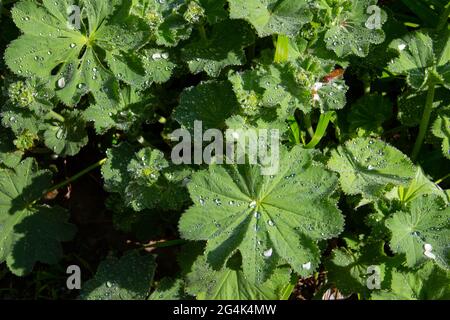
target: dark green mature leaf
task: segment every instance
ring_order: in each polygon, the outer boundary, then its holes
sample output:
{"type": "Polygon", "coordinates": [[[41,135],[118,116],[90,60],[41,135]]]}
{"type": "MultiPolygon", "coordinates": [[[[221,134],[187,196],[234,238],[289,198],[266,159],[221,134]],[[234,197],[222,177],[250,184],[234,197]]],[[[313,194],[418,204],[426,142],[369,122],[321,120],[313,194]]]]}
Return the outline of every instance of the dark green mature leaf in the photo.
{"type": "Polygon", "coordinates": [[[272,176],[261,175],[261,167],[254,165],[245,165],[229,166],[211,165],[208,171],[202,171],[194,174],[189,189],[194,205],[184,213],[180,221],[179,228],[183,238],[193,240],[207,240],[206,254],[208,262],[216,269],[221,268],[232,254],[238,249],[243,256],[243,273],[251,282],[262,282],[267,279],[281,258],[290,264],[296,272],[302,275],[309,275],[318,266],[320,257],[317,241],[334,237],[342,231],[343,220],[334,200],[330,198],[336,187],[337,180],[334,175],[321,167],[313,165],[310,153],[300,147],[296,147],[289,152],[282,148],[279,172],[272,176]]]}
{"type": "Polygon", "coordinates": [[[438,113],[437,118],[433,124],[432,129],[432,133],[438,138],[442,139],[442,152],[445,158],[450,159],[450,107],[439,110],[438,113]]]}
{"type": "Polygon", "coordinates": [[[203,130],[214,128],[222,129],[225,124],[225,120],[233,114],[238,109],[238,103],[234,95],[230,84],[226,82],[208,81],[210,82],[204,82],[195,87],[188,88],[184,90],[181,96],[179,106],[174,110],[173,118],[179,122],[184,127],[192,131],[194,128],[194,121],[202,121],[203,130]]]}
{"type": "Polygon", "coordinates": [[[17,166],[20,162],[23,156],[23,152],[19,150],[14,146],[13,141],[13,136],[12,132],[0,126],[0,165],[4,165],[8,167],[13,168],[17,166]]]}
{"type": "Polygon", "coordinates": [[[5,54],[5,60],[12,71],[19,75],[36,76],[44,80],[57,94],[61,101],[68,105],[75,105],[86,93],[91,92],[98,101],[107,99],[116,101],[117,79],[133,84],[138,84],[145,80],[145,71],[137,56],[130,51],[140,48],[147,40],[147,34],[138,18],[125,15],[121,12],[116,11],[117,8],[124,9],[128,5],[120,0],[106,1],[83,0],[81,4],[84,8],[87,17],[88,29],[83,28],[78,31],[67,23],[67,9],[70,4],[65,1],[56,2],[48,0],[44,0],[42,5],[29,0],[25,0],[17,3],[12,11],[15,23],[25,34],[11,43],[5,54]],[[133,33],[133,37],[121,37],[125,30],[133,33]]]}
{"type": "Polygon", "coordinates": [[[88,143],[88,138],[86,128],[86,124],[81,116],[81,112],[77,110],[70,111],[66,110],[62,112],[64,118],[64,122],[55,121],[49,122],[43,126],[45,128],[44,137],[46,146],[58,155],[69,156],[73,156],[79,153],[80,149],[88,143]]]}
{"type": "Polygon", "coordinates": [[[368,287],[368,283],[372,283],[368,277],[374,274],[373,266],[376,266],[380,272],[380,284],[381,288],[389,288],[390,282],[390,276],[393,266],[399,265],[399,258],[389,258],[383,251],[384,242],[378,241],[364,243],[363,239],[356,239],[356,247],[348,248],[342,248],[334,249],[329,260],[325,261],[325,266],[327,273],[327,282],[336,287],[341,292],[346,295],[357,293],[361,294],[365,297],[370,295],[371,291],[368,287]]]}
{"type": "Polygon", "coordinates": [[[105,260],[101,262],[96,273],[94,278],[83,284],[80,298],[84,300],[142,300],[146,299],[148,295],[153,282],[154,273],[156,268],[155,257],[151,255],[140,255],[137,251],[132,251],[127,253],[119,259],[113,257],[109,257],[105,260]]]}
{"type": "Polygon", "coordinates": [[[33,159],[27,158],[14,169],[0,169],[0,262],[6,261],[9,268],[14,274],[21,276],[31,272],[36,262],[41,262],[51,264],[57,263],[62,254],[61,241],[71,240],[75,232],[75,227],[67,222],[69,216],[66,210],[60,207],[51,207],[44,205],[35,204],[35,201],[40,199],[44,191],[51,186],[51,174],[47,171],[38,171],[36,163],[33,159]]]}
{"type": "Polygon", "coordinates": [[[230,7],[230,17],[233,19],[245,19],[254,26],[260,37],[264,37],[274,34],[282,34],[290,36],[294,36],[298,34],[302,26],[311,20],[311,14],[307,0],[228,0],[230,7]]]}
{"type": "Polygon", "coordinates": [[[187,298],[184,292],[184,284],[183,280],[179,279],[163,278],[158,284],[155,291],[150,295],[149,300],[183,300],[187,298]]]}
{"type": "Polygon", "coordinates": [[[449,269],[449,253],[450,225],[449,221],[450,213],[450,207],[446,206],[442,200],[434,195],[419,197],[412,201],[406,210],[395,212],[393,216],[386,221],[386,225],[392,233],[390,244],[391,249],[397,253],[405,253],[408,267],[414,267],[424,262],[428,259],[434,260],[439,265],[444,268],[449,269]]]}
{"type": "Polygon", "coordinates": [[[236,268],[225,267],[218,271],[213,270],[206,262],[205,257],[201,256],[194,264],[191,272],[187,276],[187,292],[195,297],[199,300],[276,300],[280,299],[284,288],[289,285],[290,275],[290,270],[287,268],[277,268],[272,276],[263,284],[255,284],[248,280],[242,271],[236,268]]]}
{"type": "Polygon", "coordinates": [[[352,106],[348,115],[348,120],[350,123],[349,132],[357,132],[359,136],[370,136],[373,134],[381,134],[383,129],[382,124],[392,116],[392,104],[389,99],[380,95],[365,95],[352,106]]]}
{"type": "Polygon", "coordinates": [[[450,299],[450,289],[448,285],[450,278],[450,271],[444,271],[431,262],[427,262],[423,267],[418,270],[413,270],[409,271],[400,269],[396,270],[392,273],[391,288],[375,292],[371,295],[373,300],[446,300],[450,299]]]}
{"type": "Polygon", "coordinates": [[[361,194],[368,199],[375,199],[381,196],[383,192],[399,185],[407,185],[415,175],[415,169],[408,157],[395,148],[382,141],[368,138],[358,138],[347,142],[334,150],[328,164],[329,168],[339,173],[341,186],[344,192],[350,195],[361,194]]]}
{"type": "Polygon", "coordinates": [[[204,71],[211,77],[218,77],[223,67],[241,65],[246,62],[244,48],[253,43],[254,39],[253,32],[244,22],[227,20],[214,25],[211,33],[207,39],[200,38],[195,42],[189,43],[182,51],[182,57],[188,64],[190,71],[195,74],[204,71]]]}

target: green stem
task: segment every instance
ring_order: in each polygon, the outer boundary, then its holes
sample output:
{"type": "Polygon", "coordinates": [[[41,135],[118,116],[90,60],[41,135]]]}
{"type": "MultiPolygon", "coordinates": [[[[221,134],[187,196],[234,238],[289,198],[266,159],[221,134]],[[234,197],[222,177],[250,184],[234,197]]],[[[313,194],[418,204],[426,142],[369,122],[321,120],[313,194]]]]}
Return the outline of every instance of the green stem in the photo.
{"type": "Polygon", "coordinates": [[[207,40],[206,32],[203,24],[201,24],[198,26],[198,30],[202,39],[202,40],[206,42],[207,40]]]}
{"type": "Polygon", "coordinates": [[[276,50],[274,60],[274,62],[279,63],[288,61],[289,57],[289,39],[287,36],[283,35],[278,35],[276,46],[276,50]]]}
{"type": "Polygon", "coordinates": [[[363,80],[364,88],[364,93],[366,94],[370,94],[371,92],[371,84],[370,77],[369,75],[365,75],[362,80],[363,80]]]}
{"type": "Polygon", "coordinates": [[[48,113],[48,116],[61,122],[65,122],[65,118],[63,116],[56,112],[52,110],[51,109],[48,113]]]}
{"type": "Polygon", "coordinates": [[[444,28],[448,22],[448,18],[450,14],[450,3],[446,6],[445,10],[441,16],[440,19],[437,29],[439,31],[443,29],[445,29],[444,28]]]}
{"type": "Polygon", "coordinates": [[[78,173],[72,177],[52,187],[44,192],[44,194],[46,194],[56,190],[60,189],[73,182],[97,168],[103,165],[107,160],[107,158],[105,158],[90,166],[78,173]]]}
{"type": "Polygon", "coordinates": [[[304,115],[304,121],[307,131],[311,138],[315,137],[314,136],[314,131],[312,125],[310,114],[309,113],[304,115]]]}
{"type": "Polygon", "coordinates": [[[441,183],[448,178],[450,178],[450,173],[445,176],[436,181],[435,184],[439,184],[441,183]]]}
{"type": "Polygon", "coordinates": [[[175,239],[177,240],[173,240],[161,242],[143,246],[146,248],[162,248],[175,246],[182,245],[188,242],[187,240],[179,239],[175,239]]]}
{"type": "Polygon", "coordinates": [[[415,162],[419,154],[428,129],[430,118],[432,111],[433,104],[435,93],[435,82],[430,82],[428,86],[428,90],[425,108],[420,124],[419,131],[414,147],[411,159],[415,162]]]}

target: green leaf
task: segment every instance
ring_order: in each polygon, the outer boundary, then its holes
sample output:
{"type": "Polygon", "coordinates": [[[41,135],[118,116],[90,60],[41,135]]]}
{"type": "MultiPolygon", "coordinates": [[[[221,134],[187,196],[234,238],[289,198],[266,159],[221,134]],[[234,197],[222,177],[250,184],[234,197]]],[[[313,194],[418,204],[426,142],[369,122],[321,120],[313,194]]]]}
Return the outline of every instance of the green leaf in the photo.
{"type": "MultiPolygon", "coordinates": [[[[324,37],[327,49],[334,51],[338,57],[345,57],[352,54],[360,57],[364,57],[368,55],[371,44],[381,44],[385,39],[385,34],[381,27],[387,21],[387,16],[385,12],[378,7],[379,13],[379,24],[369,27],[367,25],[373,18],[377,19],[376,12],[369,9],[378,2],[375,0],[352,0],[350,6],[344,6],[341,11],[332,23],[324,37]]],[[[374,23],[378,23],[375,19],[374,23]]]]}
{"type": "Polygon", "coordinates": [[[220,269],[235,251],[239,250],[243,258],[243,271],[248,280],[254,282],[262,282],[267,279],[281,258],[292,266],[295,271],[302,275],[308,275],[318,267],[320,256],[317,240],[328,239],[338,235],[343,229],[343,218],[336,206],[336,201],[330,197],[335,190],[337,181],[336,176],[319,166],[313,165],[310,152],[298,147],[289,152],[282,148],[278,173],[273,176],[261,176],[261,168],[255,165],[245,165],[229,166],[211,165],[208,171],[196,172],[188,186],[194,205],[182,215],[179,226],[182,237],[186,239],[207,241],[206,253],[208,262],[216,269],[220,269]]]}
{"type": "Polygon", "coordinates": [[[444,268],[448,268],[449,258],[448,253],[449,247],[448,240],[450,237],[450,224],[448,218],[450,214],[450,207],[444,205],[443,201],[435,195],[417,197],[415,200],[411,201],[406,210],[395,212],[392,217],[386,221],[386,225],[392,233],[390,244],[391,249],[396,253],[404,253],[409,267],[415,267],[429,259],[435,260],[437,264],[444,268]],[[428,245],[432,245],[432,250],[426,250],[428,245]]]}
{"type": "Polygon", "coordinates": [[[437,118],[433,124],[432,129],[432,133],[438,138],[442,139],[442,152],[445,158],[450,159],[450,108],[446,108],[438,111],[437,118]]]}
{"type": "Polygon", "coordinates": [[[389,65],[389,70],[394,73],[405,75],[408,83],[413,89],[420,89],[424,87],[429,79],[432,73],[434,77],[433,79],[436,83],[436,77],[441,82],[447,85],[450,83],[450,71],[449,56],[447,46],[440,43],[433,42],[432,35],[419,31],[407,35],[401,39],[394,40],[390,46],[398,51],[399,57],[393,60],[389,65]]]}
{"type": "Polygon", "coordinates": [[[46,146],[58,155],[67,156],[73,156],[79,153],[82,147],[86,146],[88,142],[88,138],[86,128],[86,124],[81,116],[81,112],[77,110],[70,111],[66,110],[62,112],[64,118],[64,122],[55,121],[49,122],[43,127],[45,128],[44,137],[46,146]]]}
{"type": "Polygon", "coordinates": [[[332,151],[331,157],[328,163],[328,167],[340,174],[340,183],[342,188],[345,193],[351,195],[360,194],[370,200],[381,196],[383,192],[390,189],[395,186],[403,185],[407,185],[415,175],[415,169],[409,158],[398,150],[383,141],[365,138],[358,138],[349,141],[332,151]]]}
{"type": "Polygon", "coordinates": [[[191,72],[195,74],[205,71],[209,76],[214,77],[219,76],[222,69],[229,66],[243,65],[246,61],[244,48],[253,43],[254,39],[253,32],[244,22],[227,20],[214,25],[208,39],[204,39],[200,38],[196,41],[190,43],[182,49],[182,57],[187,63],[191,72]]]}
{"type": "Polygon", "coordinates": [[[135,251],[130,251],[120,258],[110,257],[100,263],[94,278],[84,283],[80,296],[82,300],[145,300],[149,294],[150,288],[153,282],[156,265],[154,256],[146,254],[142,256],[135,251]]]}
{"type": "Polygon", "coordinates": [[[151,120],[153,115],[156,102],[154,96],[147,92],[143,93],[138,90],[125,85],[119,92],[119,103],[113,105],[103,102],[98,103],[94,105],[90,105],[83,113],[83,117],[86,121],[93,122],[95,129],[98,134],[103,134],[107,131],[113,128],[127,133],[131,135],[135,132],[141,134],[141,125],[151,120]]]}
{"type": "Polygon", "coordinates": [[[450,271],[444,271],[431,262],[427,262],[423,267],[418,270],[409,271],[400,269],[392,273],[391,288],[387,290],[377,291],[372,294],[372,300],[446,300],[450,299],[450,290],[448,284],[450,280],[450,271]]]}
{"type": "Polygon", "coordinates": [[[230,17],[233,19],[244,19],[253,25],[260,37],[264,37],[274,34],[281,34],[291,36],[296,36],[303,25],[310,21],[312,16],[307,1],[303,0],[228,0],[230,7],[230,17]]]}
{"type": "Polygon", "coordinates": [[[347,295],[354,293],[359,293],[366,297],[370,295],[371,291],[367,286],[370,275],[373,275],[373,271],[368,267],[373,266],[378,266],[380,273],[380,284],[381,288],[386,288],[390,285],[389,281],[393,266],[398,264],[399,259],[387,257],[383,250],[384,246],[384,241],[375,241],[366,243],[360,238],[355,240],[357,244],[355,248],[338,248],[333,250],[330,258],[325,262],[325,266],[327,273],[327,283],[335,287],[341,292],[347,295]]]}
{"type": "Polygon", "coordinates": [[[389,99],[383,96],[373,94],[371,95],[365,95],[354,104],[352,106],[348,115],[349,127],[349,132],[357,132],[359,136],[370,136],[374,134],[381,134],[383,130],[382,124],[392,117],[392,104],[389,99]]]}
{"type": "Polygon", "coordinates": [[[133,0],[133,4],[131,8],[131,13],[143,19],[146,23],[149,30],[153,35],[153,37],[157,45],[172,47],[177,46],[180,41],[188,39],[192,32],[192,26],[183,16],[187,8],[185,5],[186,1],[182,0],[166,0],[162,1],[146,0],[133,0]]]}
{"type": "Polygon", "coordinates": [[[23,152],[19,150],[14,146],[13,141],[13,135],[11,131],[7,130],[0,126],[0,165],[4,165],[8,167],[13,168],[17,166],[20,162],[23,156],[23,152]]]}
{"type": "Polygon", "coordinates": [[[159,208],[165,211],[170,210],[178,210],[188,201],[188,196],[184,186],[189,179],[190,171],[181,166],[168,166],[168,162],[164,158],[162,153],[158,150],[149,148],[145,148],[136,153],[133,147],[127,143],[123,143],[118,146],[107,151],[107,155],[108,159],[102,168],[102,173],[105,183],[105,189],[110,192],[120,194],[125,205],[137,211],[141,211],[147,209],[159,208]]]}
{"type": "Polygon", "coordinates": [[[184,292],[184,284],[183,280],[179,279],[163,278],[158,284],[155,291],[150,295],[149,300],[186,300],[186,295],[184,292]]]}
{"type": "Polygon", "coordinates": [[[144,80],[144,70],[138,58],[132,58],[133,54],[129,52],[142,46],[147,40],[147,35],[137,17],[129,17],[117,11],[117,7],[123,9],[126,4],[120,0],[108,1],[100,1],[86,0],[82,2],[87,16],[88,30],[71,28],[67,21],[67,12],[68,3],[44,0],[42,5],[29,0],[17,2],[12,11],[14,21],[24,34],[10,44],[5,53],[5,61],[12,71],[19,75],[36,76],[44,80],[56,93],[59,98],[67,105],[74,105],[79,102],[82,96],[91,92],[97,100],[107,99],[115,101],[117,89],[117,78],[126,82],[135,84],[144,80]],[[125,31],[133,33],[133,37],[122,37],[125,31]],[[143,77],[136,79],[136,73],[143,77]],[[120,70],[120,74],[114,72],[120,70]]]}
{"type": "Polygon", "coordinates": [[[62,255],[61,241],[70,241],[75,234],[75,227],[67,222],[69,215],[67,211],[60,207],[51,207],[35,203],[50,186],[52,177],[49,171],[38,171],[36,163],[33,159],[28,158],[13,169],[0,169],[0,262],[6,261],[9,268],[14,274],[21,276],[31,272],[36,262],[56,264],[62,255]]]}
{"type": "Polygon", "coordinates": [[[205,130],[213,128],[222,129],[225,124],[225,120],[231,116],[238,108],[238,103],[234,95],[230,84],[226,82],[208,81],[200,84],[195,87],[191,87],[184,90],[181,96],[179,105],[175,110],[172,117],[184,127],[193,132],[194,125],[194,121],[202,121],[203,129],[205,130]]]}
{"type": "Polygon", "coordinates": [[[206,262],[205,256],[201,256],[194,264],[191,271],[187,276],[187,292],[192,295],[196,296],[197,300],[280,300],[283,288],[289,283],[290,277],[290,270],[287,268],[277,268],[271,278],[262,284],[254,284],[246,278],[243,272],[234,266],[234,268],[225,267],[218,271],[213,270],[206,262]]]}

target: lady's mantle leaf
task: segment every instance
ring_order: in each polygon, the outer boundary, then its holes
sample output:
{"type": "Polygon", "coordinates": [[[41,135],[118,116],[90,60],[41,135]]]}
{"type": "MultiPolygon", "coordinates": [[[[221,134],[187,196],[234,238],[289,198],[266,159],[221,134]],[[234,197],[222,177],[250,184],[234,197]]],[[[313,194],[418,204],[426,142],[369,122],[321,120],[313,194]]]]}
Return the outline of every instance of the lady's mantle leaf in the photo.
{"type": "Polygon", "coordinates": [[[102,168],[102,172],[105,183],[105,189],[110,192],[119,194],[126,206],[138,211],[158,207],[164,210],[179,210],[188,200],[188,196],[184,186],[185,182],[188,178],[190,172],[182,167],[169,166],[161,151],[150,148],[145,148],[136,153],[133,147],[126,143],[122,144],[107,151],[108,160],[102,168]]]}
{"type": "Polygon", "coordinates": [[[390,242],[390,246],[393,251],[397,253],[405,253],[408,266],[414,267],[429,259],[435,260],[441,267],[449,269],[449,254],[450,224],[449,220],[450,214],[450,207],[444,205],[443,200],[434,195],[418,197],[410,203],[407,211],[400,211],[393,214],[393,216],[386,221],[386,225],[392,233],[392,238],[390,242]]]}
{"type": "Polygon", "coordinates": [[[365,95],[354,104],[350,110],[348,117],[348,121],[350,122],[350,126],[349,130],[351,133],[356,132],[361,136],[369,136],[372,134],[381,134],[383,129],[382,124],[392,116],[392,104],[389,99],[380,95],[365,95]]]}
{"type": "Polygon", "coordinates": [[[69,156],[73,156],[77,154],[83,146],[84,147],[88,142],[88,137],[86,129],[86,122],[82,120],[81,113],[77,110],[70,111],[66,110],[61,114],[65,117],[65,122],[54,121],[44,125],[45,129],[44,136],[46,146],[58,155],[69,156]]]}
{"type": "Polygon", "coordinates": [[[344,57],[353,54],[360,57],[364,57],[368,55],[371,44],[381,44],[385,39],[385,34],[381,27],[387,19],[386,13],[378,7],[379,15],[376,10],[369,13],[371,9],[377,2],[376,0],[351,0],[348,5],[341,8],[341,12],[331,25],[329,29],[325,34],[325,40],[327,49],[334,51],[338,57],[344,57]],[[380,25],[366,26],[374,18],[374,22],[380,25]],[[378,14],[378,16],[373,16],[378,14]]]}
{"type": "Polygon", "coordinates": [[[433,39],[427,34],[417,30],[416,32],[408,34],[402,39],[395,40],[391,43],[391,47],[395,49],[399,52],[399,57],[393,60],[389,66],[389,71],[407,76],[408,84],[415,89],[419,89],[425,86],[429,78],[431,72],[442,82],[446,85],[450,85],[450,65],[449,61],[450,57],[448,53],[448,44],[443,45],[442,41],[433,43],[433,39]]]}
{"type": "Polygon", "coordinates": [[[270,176],[261,175],[261,167],[254,165],[223,166],[211,165],[208,171],[196,172],[188,186],[194,205],[184,213],[180,221],[179,228],[183,238],[194,240],[207,240],[206,254],[208,262],[216,269],[221,268],[232,254],[237,250],[241,252],[243,260],[243,272],[251,282],[262,282],[267,280],[280,258],[289,263],[298,274],[307,275],[318,267],[320,256],[317,240],[335,237],[341,232],[344,224],[343,218],[336,206],[336,201],[330,198],[336,187],[337,179],[334,175],[321,167],[314,166],[309,152],[298,146],[289,152],[282,147],[279,170],[276,175],[270,176]]]}
{"type": "Polygon", "coordinates": [[[33,159],[27,158],[14,169],[0,169],[0,262],[6,261],[9,268],[15,275],[24,275],[31,272],[35,263],[40,262],[52,264],[57,263],[62,254],[61,241],[71,240],[75,232],[75,227],[67,222],[69,216],[66,210],[60,207],[53,208],[43,205],[34,204],[35,201],[40,199],[43,193],[51,184],[51,174],[47,171],[38,171],[36,163],[33,159]]]}
{"type": "Polygon", "coordinates": [[[296,36],[303,25],[311,20],[312,17],[309,6],[306,0],[228,0],[230,5],[230,15],[232,19],[245,19],[255,27],[260,37],[264,37],[274,34],[282,34],[290,36],[296,36]]]}
{"type": "Polygon", "coordinates": [[[407,185],[415,175],[415,169],[408,157],[395,148],[380,140],[358,138],[352,140],[332,151],[332,155],[328,163],[328,167],[340,174],[340,183],[342,188],[345,193],[351,195],[360,194],[369,199],[374,199],[381,196],[382,192],[394,186],[401,185],[407,185]]]}
{"type": "Polygon", "coordinates": [[[442,139],[442,152],[445,157],[450,159],[450,107],[439,110],[438,113],[437,118],[433,125],[432,130],[433,134],[437,137],[442,139]]]}
{"type": "Polygon", "coordinates": [[[406,271],[408,270],[396,269],[392,274],[391,284],[389,289],[382,288],[382,291],[375,291],[371,297],[374,300],[446,300],[450,299],[450,287],[447,285],[450,281],[450,272],[442,270],[431,262],[427,262],[423,267],[418,270],[406,271]]]}
{"type": "Polygon", "coordinates": [[[116,77],[131,84],[138,84],[145,80],[145,71],[139,60],[131,51],[141,47],[147,40],[147,35],[137,17],[128,17],[115,8],[126,9],[127,5],[120,0],[109,1],[103,0],[84,0],[82,4],[87,15],[88,27],[83,26],[79,31],[69,26],[67,20],[67,9],[70,4],[65,1],[44,0],[42,5],[29,0],[24,0],[16,4],[12,11],[14,22],[25,33],[10,44],[5,54],[5,59],[11,70],[20,75],[31,76],[36,76],[48,82],[50,87],[56,91],[59,98],[67,105],[75,105],[86,92],[92,92],[96,99],[105,98],[116,100],[117,81],[116,77]],[[133,33],[133,37],[123,37],[125,30],[133,33]]]}
{"type": "Polygon", "coordinates": [[[153,282],[156,265],[154,256],[150,255],[141,256],[135,251],[130,251],[121,258],[109,257],[100,264],[95,277],[84,284],[80,296],[81,299],[88,300],[145,300],[149,294],[150,288],[153,282]]]}
{"type": "Polygon", "coordinates": [[[173,118],[179,122],[183,126],[189,130],[193,130],[194,126],[194,121],[202,121],[203,129],[205,130],[213,128],[223,128],[225,124],[225,120],[231,116],[238,108],[238,103],[234,95],[230,84],[226,82],[209,81],[199,84],[198,86],[185,89],[182,94],[180,100],[180,105],[174,110],[173,118]]]}
{"type": "Polygon", "coordinates": [[[218,271],[213,270],[206,262],[204,257],[200,256],[194,264],[191,271],[187,276],[187,292],[200,300],[279,300],[281,297],[282,289],[288,285],[290,280],[290,270],[287,268],[277,268],[272,276],[264,284],[255,284],[248,280],[242,271],[233,266],[235,268],[225,267],[218,271]]]}
{"type": "Polygon", "coordinates": [[[200,38],[198,41],[189,44],[182,50],[182,58],[188,63],[190,71],[195,74],[204,71],[211,77],[218,77],[222,69],[228,66],[241,65],[246,62],[244,48],[254,41],[253,31],[243,22],[226,20],[213,26],[212,32],[206,40],[200,38]]]}

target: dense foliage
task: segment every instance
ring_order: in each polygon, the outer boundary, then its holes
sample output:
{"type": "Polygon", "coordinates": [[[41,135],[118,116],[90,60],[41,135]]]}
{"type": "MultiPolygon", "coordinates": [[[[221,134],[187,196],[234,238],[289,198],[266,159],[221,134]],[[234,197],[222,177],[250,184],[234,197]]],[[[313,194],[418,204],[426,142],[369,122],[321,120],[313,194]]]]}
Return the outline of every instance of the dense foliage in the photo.
{"type": "Polygon", "coordinates": [[[450,183],[450,58],[449,1],[439,0],[61,0],[0,0],[0,46],[2,54],[0,65],[0,298],[154,299],[320,299],[328,295],[366,299],[450,299],[450,183]],[[175,164],[170,157],[176,143],[170,134],[181,127],[194,132],[194,121],[201,121],[204,129],[278,129],[281,133],[278,172],[264,176],[260,164],[175,164]],[[83,273],[81,291],[65,289],[67,265],[79,265],[83,273]],[[67,22],[76,7],[81,8],[79,28],[67,22]],[[370,287],[372,275],[378,276],[379,286],[370,287]]]}

